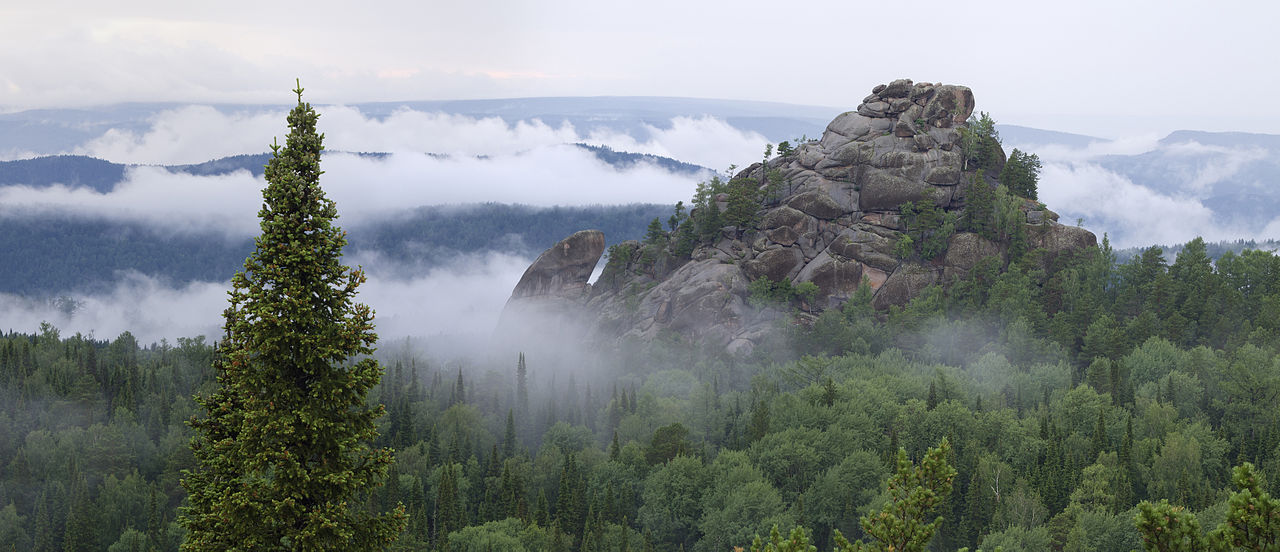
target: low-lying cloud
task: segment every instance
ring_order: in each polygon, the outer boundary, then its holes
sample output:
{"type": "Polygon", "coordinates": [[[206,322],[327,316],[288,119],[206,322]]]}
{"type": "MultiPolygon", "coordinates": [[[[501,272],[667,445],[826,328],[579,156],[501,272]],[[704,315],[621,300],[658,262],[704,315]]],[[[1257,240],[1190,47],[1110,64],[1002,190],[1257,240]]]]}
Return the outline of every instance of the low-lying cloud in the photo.
{"type": "MultiPolygon", "coordinates": [[[[608,146],[616,150],[659,155],[720,170],[733,163],[742,166],[759,158],[768,140],[758,133],[740,130],[717,118],[677,116],[664,125],[644,125],[645,141],[606,127],[577,128],[565,121],[526,120],[509,123],[498,117],[481,117],[401,109],[383,117],[371,117],[350,106],[319,106],[318,130],[325,134],[326,148],[332,151],[447,154],[454,156],[506,156],[543,147],[579,142],[608,146]]],[[[225,156],[266,152],[274,137],[282,141],[288,131],[283,110],[223,111],[207,106],[187,106],[154,114],[147,132],[136,132],[113,129],[69,152],[130,164],[191,164],[225,156]]]]}
{"type": "MultiPolygon", "coordinates": [[[[759,156],[767,139],[710,117],[675,117],[668,126],[645,125],[644,140],[603,128],[578,130],[566,122],[556,126],[536,120],[508,123],[497,117],[480,118],[402,109],[377,119],[348,106],[321,107],[320,129],[327,136],[322,185],[338,205],[345,224],[359,224],[418,206],[485,202],[518,203],[537,206],[645,203],[673,203],[690,198],[698,177],[673,173],[646,162],[619,170],[572,143],[581,142],[637,153],[649,153],[715,168],[747,164],[759,156]],[[388,156],[374,157],[341,152],[388,152],[388,156]]],[[[188,106],[155,114],[146,132],[112,130],[82,145],[74,152],[137,166],[127,171],[125,180],[108,193],[61,186],[38,188],[19,186],[0,187],[1,216],[53,212],[151,224],[163,232],[218,232],[238,239],[254,234],[263,180],[242,172],[219,176],[176,174],[152,165],[190,164],[226,156],[264,151],[272,136],[285,136],[284,111],[225,111],[205,106],[188,106]]]]}
{"type": "MultiPolygon", "coordinates": [[[[460,338],[487,337],[493,331],[505,302],[531,260],[513,255],[489,253],[459,257],[449,264],[425,270],[400,265],[394,260],[371,256],[346,261],[362,265],[369,277],[356,299],[374,308],[376,328],[383,342],[406,337],[456,336],[460,338]]],[[[215,340],[221,333],[222,313],[227,306],[228,282],[193,282],[178,286],[137,272],[122,273],[111,290],[94,293],[69,292],[52,302],[0,293],[1,325],[7,330],[34,332],[42,322],[50,322],[65,335],[78,333],[108,340],[127,330],[144,343],[203,335],[215,340]]]]}
{"type": "Polygon", "coordinates": [[[1074,218],[1084,218],[1083,225],[1096,232],[1110,234],[1113,246],[1124,247],[1179,243],[1202,236],[1209,240],[1224,239],[1235,235],[1219,226],[1211,210],[1193,198],[1178,198],[1160,194],[1148,188],[1135,184],[1128,178],[1094,164],[1047,163],[1042,170],[1039,191],[1040,200],[1063,215],[1063,223],[1074,224],[1074,218]]]}
{"type": "MultiPolygon", "coordinates": [[[[378,158],[341,153],[328,154],[321,166],[326,170],[320,182],[329,197],[337,202],[342,224],[350,226],[374,222],[418,206],[490,202],[515,203],[537,206],[648,203],[671,204],[691,197],[697,177],[673,173],[645,162],[620,170],[602,161],[588,151],[575,146],[558,144],[518,153],[486,157],[440,157],[417,153],[400,153],[378,158]]],[[[198,176],[172,173],[163,168],[142,166],[129,169],[123,182],[106,194],[85,188],[8,186],[0,188],[0,216],[30,215],[47,212],[146,223],[165,232],[216,233],[239,239],[258,233],[258,212],[265,180],[243,171],[217,176],[198,176]]]]}
{"type": "Polygon", "coordinates": [[[1114,246],[1128,247],[1183,243],[1198,236],[1211,241],[1276,238],[1280,234],[1280,217],[1268,222],[1230,211],[1216,211],[1209,205],[1221,206],[1239,202],[1257,183],[1251,181],[1259,163],[1276,155],[1260,146],[1228,147],[1189,140],[1176,142],[1160,141],[1149,135],[1109,141],[1094,142],[1085,147],[1070,147],[1058,144],[1017,147],[1038,154],[1044,163],[1039,188],[1040,200],[1064,216],[1062,222],[1072,224],[1082,218],[1084,226],[1098,233],[1108,233],[1114,246]]]}

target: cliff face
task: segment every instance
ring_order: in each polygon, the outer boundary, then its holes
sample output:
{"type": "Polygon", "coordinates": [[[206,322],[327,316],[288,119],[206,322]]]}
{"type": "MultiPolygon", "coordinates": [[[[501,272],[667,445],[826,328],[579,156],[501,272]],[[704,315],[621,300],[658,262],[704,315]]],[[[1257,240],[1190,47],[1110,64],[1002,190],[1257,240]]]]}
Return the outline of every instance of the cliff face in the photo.
{"type": "MultiPolygon", "coordinates": [[[[905,303],[932,284],[947,284],[964,278],[980,259],[992,256],[1008,259],[1009,243],[968,232],[947,232],[943,250],[911,255],[900,244],[915,228],[919,206],[936,206],[936,213],[958,219],[966,207],[965,191],[978,183],[991,189],[1006,159],[997,144],[987,163],[985,180],[966,164],[961,130],[974,108],[973,94],[967,87],[900,80],[876,87],[857,109],[839,116],[829,124],[820,140],[806,142],[766,162],[747,167],[730,181],[757,187],[761,204],[748,225],[723,227],[702,237],[685,257],[677,244],[683,232],[676,232],[665,242],[650,244],[631,242],[616,245],[601,280],[573,306],[589,340],[627,337],[651,340],[668,331],[691,340],[722,346],[734,353],[748,353],[784,314],[775,309],[758,309],[748,303],[748,284],[763,277],[772,282],[813,283],[818,291],[801,305],[806,314],[841,306],[865,280],[874,292],[873,306],[881,310],[905,303]]],[[[1053,254],[1096,245],[1096,238],[1084,229],[1057,224],[1056,215],[1032,201],[1017,200],[1014,204],[1026,247],[1053,254]]],[[[733,208],[723,192],[704,207],[724,211],[733,208]]],[[[521,283],[511,301],[528,296],[521,283]]],[[[694,212],[683,226],[709,214],[694,212]]]]}

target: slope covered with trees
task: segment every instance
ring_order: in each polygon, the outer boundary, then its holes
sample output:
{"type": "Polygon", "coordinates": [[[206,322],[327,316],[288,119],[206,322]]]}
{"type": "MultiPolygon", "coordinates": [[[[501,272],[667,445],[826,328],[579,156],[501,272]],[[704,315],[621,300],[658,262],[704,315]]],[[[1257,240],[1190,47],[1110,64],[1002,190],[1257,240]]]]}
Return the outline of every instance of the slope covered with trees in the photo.
{"type": "MultiPolygon", "coordinates": [[[[550,550],[607,549],[723,549],[799,525],[821,550],[831,549],[834,528],[851,540],[867,537],[858,520],[883,506],[886,479],[899,447],[915,460],[946,437],[953,449],[947,460],[957,471],[952,491],[935,512],[943,517],[932,544],[944,550],[963,546],[1125,550],[1143,546],[1134,522],[1140,500],[1166,501],[1196,515],[1203,533],[1225,520],[1233,491],[1232,467],[1250,461],[1272,497],[1280,490],[1280,425],[1274,405],[1280,393],[1280,348],[1273,307],[1280,304],[1280,256],[1254,250],[1210,264],[1193,241],[1171,264],[1154,248],[1126,264],[1112,264],[1104,246],[1045,282],[1033,262],[978,280],[964,293],[933,290],[879,320],[857,299],[806,327],[778,328],[779,341],[746,360],[671,342],[625,348],[585,360],[534,358],[443,362],[383,346],[388,373],[369,399],[386,407],[378,443],[396,450],[390,483],[361,500],[372,512],[402,502],[410,520],[397,546],[408,550],[451,542],[455,549],[550,550]]],[[[200,339],[142,346],[126,333],[111,341],[59,334],[49,326],[33,334],[9,334],[0,340],[0,466],[0,544],[54,551],[83,532],[101,548],[142,538],[172,551],[183,533],[172,521],[185,496],[177,485],[179,471],[192,465],[185,420],[194,412],[191,394],[211,387],[213,349],[200,339]]]]}

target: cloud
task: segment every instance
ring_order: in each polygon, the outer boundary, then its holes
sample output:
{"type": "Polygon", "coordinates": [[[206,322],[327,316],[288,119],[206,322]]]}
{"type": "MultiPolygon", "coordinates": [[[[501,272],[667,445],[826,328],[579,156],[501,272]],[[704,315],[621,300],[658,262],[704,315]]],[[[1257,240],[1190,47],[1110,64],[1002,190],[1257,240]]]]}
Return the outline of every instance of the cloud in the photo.
{"type": "Polygon", "coordinates": [[[1236,238],[1246,234],[1225,225],[1196,198],[1164,195],[1134,183],[1130,179],[1094,164],[1046,163],[1042,171],[1039,189],[1040,200],[1063,215],[1063,223],[1069,223],[1078,216],[1084,218],[1086,228],[1110,234],[1114,247],[1126,247],[1181,243],[1200,236],[1210,241],[1236,238]]]}
{"type": "MultiPolygon", "coordinates": [[[[608,146],[616,150],[660,155],[721,170],[733,162],[742,166],[759,158],[768,139],[757,133],[740,130],[722,120],[710,117],[673,117],[666,126],[649,124],[643,126],[647,139],[641,142],[627,133],[598,128],[578,129],[567,122],[550,123],[535,119],[509,123],[498,117],[481,117],[400,109],[384,117],[370,117],[354,106],[319,106],[318,130],[323,133],[328,151],[415,153],[432,153],[459,156],[492,156],[511,155],[539,148],[581,142],[608,146]]],[[[186,106],[153,114],[145,133],[112,129],[68,152],[97,157],[118,163],[141,164],[189,164],[232,155],[266,152],[274,137],[282,141],[287,133],[284,110],[271,109],[224,111],[207,106],[186,106]]]]}
{"type": "Polygon", "coordinates": [[[761,158],[768,139],[757,133],[740,131],[722,120],[711,117],[674,117],[669,128],[659,128],[652,125],[645,125],[650,137],[647,141],[641,142],[628,135],[602,131],[593,133],[585,139],[589,143],[605,145],[617,150],[654,154],[701,165],[717,170],[722,170],[733,164],[743,167],[761,158]]]}
{"type": "Polygon", "coordinates": [[[1078,147],[1056,143],[1038,144],[1034,143],[1022,144],[1005,144],[1006,151],[1011,151],[1015,147],[1023,151],[1036,154],[1043,162],[1082,162],[1112,155],[1138,155],[1155,150],[1159,145],[1160,135],[1153,133],[1147,133],[1110,140],[1100,140],[1091,142],[1084,147],[1078,147]]]}
{"type": "Polygon", "coordinates": [[[216,336],[221,322],[221,312],[227,306],[226,283],[193,282],[175,287],[154,278],[134,272],[122,273],[112,289],[106,292],[94,294],[69,293],[54,301],[39,301],[8,294],[0,294],[0,312],[4,313],[0,326],[17,331],[35,331],[41,322],[50,322],[65,335],[77,332],[103,339],[110,339],[128,330],[146,344],[163,338],[192,337],[199,335],[216,336]]]}
{"type": "Polygon", "coordinates": [[[150,129],[144,133],[112,129],[82,145],[72,152],[126,164],[191,164],[234,155],[268,151],[272,137],[285,138],[287,128],[284,111],[270,111],[223,113],[209,106],[187,106],[161,112],[150,118],[150,129]]]}
{"type": "MultiPolygon", "coordinates": [[[[408,336],[423,337],[455,336],[468,338],[487,337],[494,329],[503,306],[530,260],[512,255],[493,253],[459,257],[449,264],[424,270],[373,254],[345,261],[363,266],[369,276],[356,299],[374,308],[376,329],[383,342],[408,336]]],[[[228,283],[194,282],[179,286],[136,272],[121,273],[111,290],[94,293],[69,293],[55,301],[43,301],[0,293],[0,328],[34,332],[44,320],[59,328],[64,335],[76,332],[111,339],[127,329],[145,343],[202,335],[214,338],[221,334],[222,312],[227,306],[228,283]]]]}
{"type": "Polygon", "coordinates": [[[1259,147],[1228,147],[1202,144],[1194,141],[1187,141],[1162,146],[1159,151],[1171,157],[1182,158],[1199,158],[1205,160],[1195,166],[1194,172],[1182,175],[1180,188],[1197,193],[1210,191],[1213,185],[1226,180],[1238,174],[1245,165],[1266,159],[1271,155],[1266,149],[1259,147]]]}
{"type": "Polygon", "coordinates": [[[380,160],[347,155],[335,155],[326,159],[323,185],[338,204],[343,216],[363,221],[380,216],[391,210],[413,206],[493,201],[543,206],[642,203],[672,203],[689,198],[696,183],[693,177],[671,173],[657,167],[643,164],[621,171],[601,161],[589,152],[573,146],[555,145],[520,153],[486,158],[454,157],[443,159],[421,154],[399,154],[380,160]]]}
{"type": "MultiPolygon", "coordinates": [[[[643,163],[621,171],[601,161],[590,152],[571,145],[551,145],[524,152],[483,158],[459,157],[442,158],[416,153],[402,153],[379,158],[340,153],[325,156],[321,185],[329,197],[337,202],[342,224],[351,226],[374,222],[419,206],[489,202],[518,203],[537,206],[645,203],[673,203],[690,198],[697,179],[643,163]]],[[[163,232],[216,233],[239,239],[258,233],[257,214],[265,181],[244,171],[218,176],[177,175],[159,167],[136,167],[128,170],[124,181],[108,194],[84,188],[8,186],[0,187],[0,217],[62,212],[111,220],[144,222],[163,232]]]]}
{"type": "Polygon", "coordinates": [[[136,221],[149,223],[164,231],[185,232],[213,232],[239,237],[253,235],[257,230],[257,214],[263,182],[244,171],[218,176],[197,176],[171,173],[165,169],[154,167],[137,167],[127,171],[125,180],[110,193],[100,193],[88,188],[70,188],[60,185],[44,188],[21,186],[0,186],[0,216],[39,216],[44,213],[69,213],[74,215],[118,221],[136,221]]]}
{"type": "MultiPolygon", "coordinates": [[[[418,206],[484,202],[520,203],[538,206],[643,203],[673,203],[690,197],[698,179],[644,163],[618,170],[571,143],[583,141],[623,151],[650,153],[721,169],[734,162],[744,166],[759,156],[767,140],[760,135],[738,130],[719,119],[676,117],[665,127],[646,125],[644,142],[620,132],[596,129],[584,135],[567,122],[555,127],[537,120],[508,123],[497,117],[480,118],[403,109],[381,118],[369,117],[353,107],[321,107],[320,130],[325,133],[329,154],[324,158],[322,186],[338,204],[344,223],[358,224],[418,206]],[[393,152],[379,159],[341,152],[393,152]]],[[[125,180],[108,194],[57,186],[39,189],[19,186],[0,187],[0,205],[27,213],[57,211],[116,220],[148,222],[165,231],[217,231],[235,237],[253,236],[263,180],[243,172],[219,176],[177,175],[159,167],[139,166],[127,170],[125,180]]],[[[133,132],[113,129],[79,147],[76,152],[118,162],[144,165],[196,163],[219,157],[264,151],[269,137],[285,135],[283,111],[225,112],[206,106],[189,106],[155,114],[147,131],[133,132]]]]}

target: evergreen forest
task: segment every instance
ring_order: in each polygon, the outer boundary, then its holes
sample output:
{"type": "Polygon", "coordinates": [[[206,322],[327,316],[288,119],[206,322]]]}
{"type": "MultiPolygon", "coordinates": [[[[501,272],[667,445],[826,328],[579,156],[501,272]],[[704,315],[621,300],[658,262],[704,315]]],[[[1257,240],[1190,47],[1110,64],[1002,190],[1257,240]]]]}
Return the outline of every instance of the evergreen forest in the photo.
{"type": "MultiPolygon", "coordinates": [[[[945,440],[954,478],[928,515],[941,517],[928,549],[1129,550],[1144,546],[1135,519],[1145,506],[1194,515],[1203,534],[1227,520],[1239,487],[1232,467],[1252,464],[1256,494],[1280,495],[1280,257],[1265,251],[1226,252],[1214,263],[1198,240],[1184,246],[1172,262],[1153,247],[1119,264],[1106,244],[1071,258],[1042,259],[1033,250],[1006,269],[976,270],[964,285],[931,289],[902,308],[877,317],[864,296],[823,314],[810,326],[780,326],[776,341],[747,358],[730,357],[674,339],[631,345],[585,357],[542,358],[520,355],[438,360],[409,342],[382,343],[377,354],[387,371],[368,399],[387,410],[377,421],[377,445],[395,450],[386,484],[362,495],[363,508],[379,513],[403,504],[408,523],[393,550],[725,550],[795,528],[819,550],[833,549],[835,530],[849,540],[869,538],[860,518],[886,506],[900,448],[910,465],[945,440]]],[[[184,535],[176,514],[187,498],[178,481],[193,464],[189,419],[199,411],[192,397],[213,390],[215,347],[202,337],[142,345],[128,332],[111,339],[64,335],[48,324],[30,333],[9,332],[0,341],[0,550],[176,550],[184,535]]]]}

